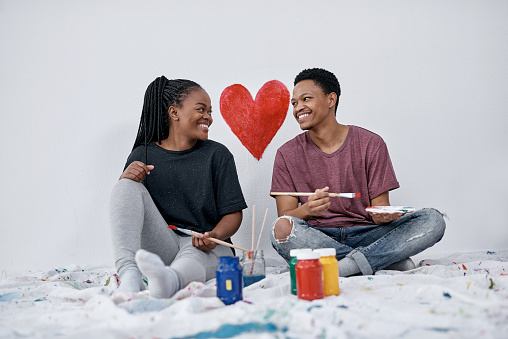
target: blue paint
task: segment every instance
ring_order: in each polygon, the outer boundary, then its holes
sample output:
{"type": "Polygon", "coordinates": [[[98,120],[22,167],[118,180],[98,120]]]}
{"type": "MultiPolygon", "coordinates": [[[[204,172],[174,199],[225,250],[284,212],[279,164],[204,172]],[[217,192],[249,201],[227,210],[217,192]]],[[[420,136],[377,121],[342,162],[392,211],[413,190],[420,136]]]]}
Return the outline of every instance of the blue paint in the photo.
{"type": "Polygon", "coordinates": [[[0,295],[0,302],[4,302],[11,301],[14,299],[18,299],[23,294],[20,292],[12,292],[8,293],[0,295]]]}
{"type": "Polygon", "coordinates": [[[227,306],[243,299],[242,292],[243,287],[242,284],[242,269],[239,264],[239,258],[230,256],[228,257],[220,257],[220,261],[216,271],[217,291],[217,297],[221,299],[227,306]]]}
{"type": "Polygon", "coordinates": [[[368,277],[368,280],[373,280],[373,277],[368,277]]]}
{"type": "Polygon", "coordinates": [[[307,312],[310,312],[312,309],[317,308],[322,308],[322,305],[312,305],[314,306],[310,306],[307,310],[307,312]]]}
{"type": "Polygon", "coordinates": [[[265,276],[263,275],[260,275],[256,276],[243,276],[244,287],[246,287],[261,280],[265,278],[265,276]]]}
{"type": "Polygon", "coordinates": [[[348,306],[344,305],[338,305],[337,308],[349,309],[348,308],[348,306]]]}
{"type": "Polygon", "coordinates": [[[279,331],[286,332],[286,329],[278,330],[274,324],[270,323],[263,324],[259,323],[255,323],[250,323],[236,325],[226,324],[221,326],[218,330],[214,332],[210,331],[207,332],[203,332],[190,336],[178,338],[179,339],[191,339],[195,338],[197,339],[220,338],[229,338],[237,336],[243,333],[253,332],[257,333],[270,332],[274,332],[279,331]]]}
{"type": "Polygon", "coordinates": [[[455,329],[447,328],[441,328],[437,327],[433,327],[428,329],[433,331],[440,332],[444,332],[444,333],[448,332],[452,330],[453,330],[455,329]]]}
{"type": "Polygon", "coordinates": [[[487,254],[497,254],[495,252],[491,251],[487,251],[487,254]]]}
{"type": "Polygon", "coordinates": [[[451,295],[449,293],[445,292],[444,291],[443,296],[447,298],[451,298],[451,295]]]}

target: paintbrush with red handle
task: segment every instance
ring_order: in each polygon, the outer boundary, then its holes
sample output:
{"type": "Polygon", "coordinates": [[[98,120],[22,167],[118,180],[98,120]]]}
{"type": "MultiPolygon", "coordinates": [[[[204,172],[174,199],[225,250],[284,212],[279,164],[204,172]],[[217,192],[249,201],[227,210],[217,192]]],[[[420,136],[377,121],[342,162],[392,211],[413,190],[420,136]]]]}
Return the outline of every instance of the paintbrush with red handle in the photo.
{"type": "MultiPolygon", "coordinates": [[[[175,230],[177,230],[185,234],[201,238],[203,237],[203,234],[190,230],[182,228],[180,228],[174,225],[168,225],[168,228],[175,230]]],[[[205,239],[209,240],[218,244],[219,244],[237,249],[244,251],[249,252],[248,250],[229,243],[215,238],[209,237],[205,237],[205,239]]]]}

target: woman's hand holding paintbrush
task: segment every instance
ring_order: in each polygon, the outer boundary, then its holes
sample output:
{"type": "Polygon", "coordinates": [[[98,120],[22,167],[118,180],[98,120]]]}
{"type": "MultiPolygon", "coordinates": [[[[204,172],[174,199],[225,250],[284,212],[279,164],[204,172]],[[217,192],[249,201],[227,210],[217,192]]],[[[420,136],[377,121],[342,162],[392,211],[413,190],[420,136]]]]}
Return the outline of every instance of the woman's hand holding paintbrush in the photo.
{"type": "Polygon", "coordinates": [[[214,243],[238,249],[244,251],[248,251],[248,250],[240,247],[212,237],[207,236],[212,232],[207,232],[204,234],[186,229],[180,228],[176,226],[172,225],[168,225],[168,228],[179,231],[185,234],[193,236],[193,245],[205,251],[209,251],[213,249],[215,245],[211,246],[203,241],[210,241],[214,243]],[[204,243],[199,243],[200,240],[204,243]],[[203,245],[207,246],[204,249],[203,245]]]}

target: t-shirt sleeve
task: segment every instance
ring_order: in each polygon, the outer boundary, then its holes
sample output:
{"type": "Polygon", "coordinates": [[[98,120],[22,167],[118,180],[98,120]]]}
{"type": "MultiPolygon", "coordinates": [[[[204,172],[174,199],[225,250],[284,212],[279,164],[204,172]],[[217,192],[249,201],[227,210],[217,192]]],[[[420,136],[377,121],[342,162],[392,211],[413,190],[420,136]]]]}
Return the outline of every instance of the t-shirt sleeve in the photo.
{"type": "Polygon", "coordinates": [[[217,211],[220,216],[242,210],[247,207],[238,178],[236,167],[232,154],[228,152],[228,155],[222,159],[215,174],[215,178],[214,182],[216,199],[217,211]]]}
{"type": "Polygon", "coordinates": [[[385,143],[381,138],[379,145],[370,158],[367,168],[368,184],[368,188],[370,199],[371,200],[384,192],[399,188],[399,184],[396,178],[395,172],[385,143]]]}
{"type": "Polygon", "coordinates": [[[130,153],[127,160],[123,170],[125,171],[125,170],[132,162],[136,161],[140,161],[144,163],[144,155],[145,151],[144,146],[139,146],[130,153]]]}
{"type": "Polygon", "coordinates": [[[273,168],[272,179],[271,192],[296,192],[295,184],[292,179],[290,174],[282,152],[278,149],[275,159],[273,168]]]}

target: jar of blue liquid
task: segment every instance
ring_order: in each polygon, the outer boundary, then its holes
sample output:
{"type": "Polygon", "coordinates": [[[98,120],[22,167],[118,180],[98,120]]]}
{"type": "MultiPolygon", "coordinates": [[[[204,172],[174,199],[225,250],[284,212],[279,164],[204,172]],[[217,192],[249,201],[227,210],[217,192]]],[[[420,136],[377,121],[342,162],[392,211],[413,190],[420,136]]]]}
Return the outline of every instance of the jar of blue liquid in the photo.
{"type": "Polygon", "coordinates": [[[243,299],[242,292],[242,269],[239,264],[239,257],[220,257],[218,266],[216,271],[217,291],[217,297],[221,299],[226,305],[232,304],[243,299]]]}
{"type": "Polygon", "coordinates": [[[266,274],[265,266],[265,262],[263,254],[263,250],[258,250],[256,251],[243,252],[242,265],[242,273],[243,277],[244,287],[246,287],[265,278],[266,274]]]}

